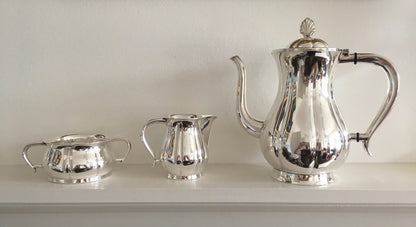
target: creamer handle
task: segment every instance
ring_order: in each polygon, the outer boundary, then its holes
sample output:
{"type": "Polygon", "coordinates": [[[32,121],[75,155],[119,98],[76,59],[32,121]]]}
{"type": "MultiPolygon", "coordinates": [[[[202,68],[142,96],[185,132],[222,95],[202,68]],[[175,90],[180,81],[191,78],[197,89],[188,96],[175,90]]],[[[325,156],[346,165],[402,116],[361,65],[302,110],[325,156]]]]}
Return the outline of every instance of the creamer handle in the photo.
{"type": "Polygon", "coordinates": [[[355,65],[359,62],[370,63],[374,64],[383,68],[387,75],[389,81],[386,99],[373,120],[365,133],[349,133],[349,140],[362,141],[364,147],[369,155],[372,156],[372,154],[369,149],[369,143],[370,139],[378,127],[386,117],[391,109],[394,102],[397,96],[398,91],[399,87],[399,76],[392,64],[386,59],[382,57],[375,54],[369,53],[359,53],[349,54],[348,51],[344,51],[344,53],[340,55],[339,60],[340,63],[344,63],[353,62],[355,65]]]}
{"type": "Polygon", "coordinates": [[[160,162],[160,159],[157,159],[154,153],[150,147],[146,139],[145,134],[147,127],[151,125],[151,124],[158,123],[167,123],[167,119],[165,118],[160,118],[156,119],[152,119],[147,122],[144,126],[141,132],[141,133],[140,137],[144,144],[146,148],[152,157],[154,161],[153,162],[153,166],[158,162],[160,162]]]}

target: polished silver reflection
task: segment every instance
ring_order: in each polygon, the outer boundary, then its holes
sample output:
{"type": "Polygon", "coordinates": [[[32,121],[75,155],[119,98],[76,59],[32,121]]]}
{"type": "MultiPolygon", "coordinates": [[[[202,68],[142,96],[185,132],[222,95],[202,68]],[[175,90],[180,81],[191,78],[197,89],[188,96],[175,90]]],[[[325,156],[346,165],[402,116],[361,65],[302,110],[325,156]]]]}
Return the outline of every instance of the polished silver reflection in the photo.
{"type": "Polygon", "coordinates": [[[332,171],[344,163],[348,152],[349,140],[362,141],[367,152],[371,155],[368,147],[370,138],[389,112],[397,95],[399,81],[398,75],[392,65],[385,59],[374,54],[349,54],[347,50],[323,47],[326,43],[318,39],[313,39],[307,36],[294,42],[291,46],[296,48],[279,49],[272,52],[278,65],[280,78],[278,93],[272,108],[265,121],[256,120],[248,113],[245,100],[246,92],[246,73],[243,63],[239,57],[235,56],[231,58],[235,63],[239,71],[239,79],[237,93],[237,113],[242,125],[247,132],[259,138],[262,152],[268,163],[274,168],[273,177],[282,182],[309,185],[325,185],[333,181],[332,171]],[[336,104],[332,84],[333,77],[331,73],[333,66],[337,63],[356,62],[372,63],[382,67],[385,71],[389,80],[389,86],[386,99],[383,105],[365,133],[349,133],[336,104]],[[307,43],[308,39],[314,42],[307,43]]]}
{"type": "Polygon", "coordinates": [[[157,162],[161,162],[162,166],[168,171],[168,179],[195,179],[201,176],[203,170],[207,162],[208,157],[207,152],[207,148],[212,121],[217,117],[209,115],[198,116],[193,114],[177,114],[175,115],[171,115],[167,118],[151,119],[143,128],[141,134],[141,139],[154,160],[154,164],[157,162]],[[146,139],[146,130],[148,126],[155,123],[162,123],[167,125],[167,130],[165,139],[161,151],[160,159],[157,158],[151,149],[146,139]]]}
{"type": "Polygon", "coordinates": [[[112,171],[113,161],[121,163],[125,160],[131,149],[131,145],[128,140],[120,138],[109,139],[104,136],[99,134],[95,135],[82,135],[74,134],[60,137],[52,140],[39,143],[28,144],[23,150],[23,158],[31,168],[35,169],[44,167],[47,171],[49,175],[49,181],[56,183],[77,183],[94,182],[110,175],[112,171]],[[29,149],[34,146],[46,146],[47,150],[44,156],[43,163],[35,165],[28,159],[27,154],[29,149]],[[114,159],[111,149],[111,143],[117,141],[125,142],[127,145],[127,151],[123,158],[114,159]]]}

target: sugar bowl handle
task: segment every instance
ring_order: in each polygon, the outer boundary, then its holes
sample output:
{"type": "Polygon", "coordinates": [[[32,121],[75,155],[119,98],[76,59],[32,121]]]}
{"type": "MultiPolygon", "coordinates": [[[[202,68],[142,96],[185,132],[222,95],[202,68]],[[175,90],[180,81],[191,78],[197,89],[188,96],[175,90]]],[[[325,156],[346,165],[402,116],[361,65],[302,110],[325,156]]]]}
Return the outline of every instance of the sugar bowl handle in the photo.
{"type": "Polygon", "coordinates": [[[127,145],[127,151],[123,157],[124,158],[121,158],[115,159],[116,162],[123,163],[127,157],[131,150],[131,144],[129,140],[122,138],[114,138],[109,141],[111,142],[118,142],[116,141],[125,142],[127,145]]]}
{"type": "Polygon", "coordinates": [[[32,164],[32,162],[28,159],[27,154],[29,150],[32,146],[46,146],[47,144],[43,142],[39,143],[35,143],[29,144],[25,146],[22,153],[23,155],[23,157],[27,164],[36,171],[37,168],[41,168],[44,167],[40,164],[32,164]]]}
{"type": "Polygon", "coordinates": [[[349,54],[347,50],[342,54],[340,55],[339,60],[340,63],[344,63],[353,62],[355,65],[358,62],[370,63],[374,64],[383,68],[387,75],[389,81],[388,85],[388,89],[386,98],[383,104],[380,108],[377,114],[371,123],[369,127],[365,133],[353,133],[349,134],[349,140],[354,140],[363,142],[364,147],[369,155],[372,156],[372,154],[369,149],[369,142],[372,135],[388,114],[391,109],[394,102],[397,96],[399,85],[399,78],[398,74],[390,62],[386,59],[382,57],[375,54],[369,53],[359,53],[349,54]]]}
{"type": "Polygon", "coordinates": [[[162,123],[166,124],[167,123],[167,119],[165,118],[159,118],[157,119],[152,119],[147,122],[144,126],[141,132],[140,137],[144,144],[146,148],[152,157],[154,161],[153,162],[153,166],[158,162],[160,162],[160,159],[157,159],[154,153],[150,147],[146,139],[145,133],[148,126],[149,126],[152,124],[158,123],[162,123]]]}

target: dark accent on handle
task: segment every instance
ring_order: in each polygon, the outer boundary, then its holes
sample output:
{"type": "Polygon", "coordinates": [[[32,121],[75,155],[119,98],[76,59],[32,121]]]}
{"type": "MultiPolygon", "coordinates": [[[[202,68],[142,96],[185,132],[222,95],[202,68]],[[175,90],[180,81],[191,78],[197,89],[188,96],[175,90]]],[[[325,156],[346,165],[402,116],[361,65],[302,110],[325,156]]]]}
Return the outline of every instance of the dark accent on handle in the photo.
{"type": "Polygon", "coordinates": [[[369,149],[369,142],[371,138],[375,131],[386,117],[390,111],[395,100],[396,99],[399,87],[399,76],[392,64],[386,59],[378,55],[369,53],[359,53],[349,54],[348,50],[344,50],[339,57],[339,63],[346,63],[350,62],[355,64],[356,62],[369,63],[379,66],[384,70],[387,76],[389,82],[388,87],[387,95],[384,102],[377,113],[374,119],[373,119],[365,133],[353,133],[349,134],[349,140],[354,140],[361,141],[364,147],[370,156],[372,155],[369,149]]]}

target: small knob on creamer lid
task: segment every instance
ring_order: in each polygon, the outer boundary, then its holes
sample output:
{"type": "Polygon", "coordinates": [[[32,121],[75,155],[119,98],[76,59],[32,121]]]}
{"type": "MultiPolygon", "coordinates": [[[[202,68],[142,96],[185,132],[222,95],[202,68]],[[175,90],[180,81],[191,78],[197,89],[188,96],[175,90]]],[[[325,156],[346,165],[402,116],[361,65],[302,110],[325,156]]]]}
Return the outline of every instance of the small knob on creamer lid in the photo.
{"type": "Polygon", "coordinates": [[[328,44],[324,41],[320,39],[314,38],[311,37],[313,33],[315,33],[316,29],[315,24],[312,19],[308,18],[305,18],[302,22],[300,28],[300,32],[304,37],[295,41],[291,44],[289,48],[327,48],[328,44]]]}

